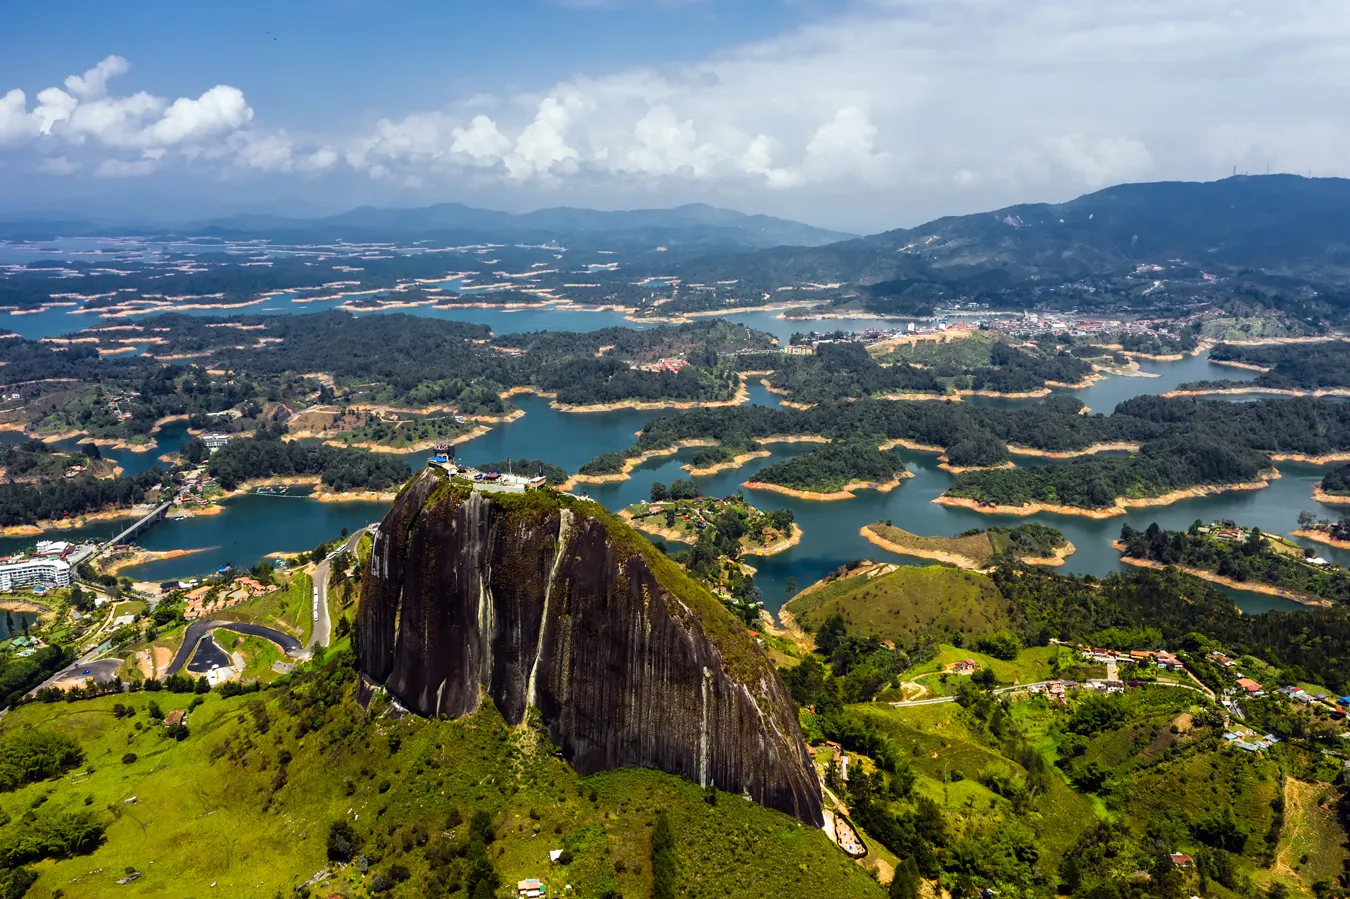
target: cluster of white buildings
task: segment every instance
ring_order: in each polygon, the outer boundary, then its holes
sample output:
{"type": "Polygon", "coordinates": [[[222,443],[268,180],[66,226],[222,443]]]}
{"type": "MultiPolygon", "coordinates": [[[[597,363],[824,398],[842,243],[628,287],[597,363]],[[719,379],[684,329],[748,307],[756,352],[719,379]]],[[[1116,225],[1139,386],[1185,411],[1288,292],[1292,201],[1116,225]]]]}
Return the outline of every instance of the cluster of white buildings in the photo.
{"type": "Polygon", "coordinates": [[[0,563],[0,592],[11,592],[20,588],[43,587],[68,587],[71,583],[71,565],[61,558],[54,556],[36,556],[32,558],[0,563]]]}
{"type": "Polygon", "coordinates": [[[471,467],[458,465],[445,453],[438,453],[429,460],[428,464],[446,471],[451,477],[470,484],[475,491],[519,494],[546,486],[548,480],[542,476],[533,477],[511,473],[489,472],[481,472],[471,467]]]}

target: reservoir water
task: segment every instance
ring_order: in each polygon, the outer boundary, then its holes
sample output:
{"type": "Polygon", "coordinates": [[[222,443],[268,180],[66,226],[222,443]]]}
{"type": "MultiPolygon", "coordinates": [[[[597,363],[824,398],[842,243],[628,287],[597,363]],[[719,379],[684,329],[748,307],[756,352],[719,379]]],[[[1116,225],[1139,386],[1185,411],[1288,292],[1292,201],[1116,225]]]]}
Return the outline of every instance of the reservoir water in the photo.
{"type": "MultiPolygon", "coordinates": [[[[909,453],[904,457],[915,476],[890,493],[861,492],[851,501],[822,503],[797,500],[770,493],[746,492],[753,503],[764,508],[790,507],[805,535],[800,546],[767,559],[751,559],[766,606],[775,610],[786,600],[789,577],[803,587],[853,559],[868,558],[918,564],[924,561],[888,554],[857,534],[862,525],[882,519],[923,535],[951,535],[967,529],[1026,521],[932,504],[951,480],[932,454],[909,453]]],[[[150,550],[194,549],[199,552],[126,570],[125,575],[150,582],[210,572],[227,563],[247,567],[271,552],[298,552],[383,516],[387,506],[370,502],[321,503],[303,496],[267,497],[252,495],[227,499],[220,514],[160,523],[138,538],[150,550]]],[[[1141,529],[1153,521],[1170,528],[1183,528],[1196,519],[1228,518],[1287,535],[1303,508],[1334,518],[1337,513],[1312,501],[1311,492],[1323,470],[1311,465],[1281,464],[1282,477],[1263,490],[1199,498],[1102,521],[1070,516],[1038,515],[1034,519],[1062,530],[1078,549],[1061,571],[1103,574],[1121,567],[1110,543],[1125,522],[1141,529]]],[[[560,413],[539,397],[519,396],[514,399],[526,415],[460,447],[460,456],[469,463],[510,458],[539,458],[573,471],[597,454],[630,448],[636,431],[661,412],[618,411],[592,414],[560,413]]],[[[1144,362],[1141,370],[1156,377],[1109,377],[1083,390],[1058,392],[1078,397],[1095,412],[1109,414],[1119,402],[1138,395],[1163,393],[1188,380],[1250,378],[1254,374],[1212,364],[1200,356],[1176,362],[1144,362]]],[[[534,330],[582,330],[627,325],[622,313],[545,310],[420,310],[413,314],[482,322],[498,333],[534,330]]],[[[689,477],[681,468],[694,450],[644,463],[627,482],[588,487],[591,496],[614,510],[647,498],[652,482],[689,477]]],[[[875,326],[876,319],[787,321],[774,311],[729,315],[731,320],[774,334],[784,341],[795,331],[875,326]]],[[[771,462],[809,451],[810,445],[771,445],[772,456],[698,481],[706,495],[728,495],[771,462]]],[[[129,474],[143,471],[183,441],[182,423],[171,423],[156,434],[161,444],[148,454],[105,449],[129,474]]],[[[44,336],[87,326],[97,320],[55,310],[8,323],[26,336],[44,336]]],[[[1283,599],[1236,591],[1233,596],[1246,611],[1296,607],[1283,599]]],[[[112,537],[124,522],[100,522],[79,530],[60,532],[63,539],[112,537]]],[[[751,402],[775,407],[777,398],[752,381],[751,402]]],[[[1319,555],[1350,565],[1350,554],[1314,544],[1319,555]]],[[[278,312],[314,311],[323,304],[275,303],[278,312]]],[[[978,399],[970,401],[1010,407],[1036,401],[978,399]]],[[[0,553],[32,541],[0,539],[0,553]]],[[[422,455],[402,456],[412,467],[424,464],[422,455]]],[[[1018,464],[1048,464],[1019,458],[1018,464]]]]}

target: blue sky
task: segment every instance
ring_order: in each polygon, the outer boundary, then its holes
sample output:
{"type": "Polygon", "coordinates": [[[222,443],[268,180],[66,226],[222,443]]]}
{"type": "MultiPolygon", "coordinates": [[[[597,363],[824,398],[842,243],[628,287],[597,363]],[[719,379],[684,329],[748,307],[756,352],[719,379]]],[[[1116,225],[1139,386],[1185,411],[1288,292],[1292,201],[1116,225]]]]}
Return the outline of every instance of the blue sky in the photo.
{"type": "Polygon", "coordinates": [[[1113,5],[1061,0],[851,0],[533,0],[495,3],[347,0],[79,3],[18,5],[6,12],[6,52],[0,56],[0,213],[52,211],[193,218],[237,210],[334,210],[357,203],[406,206],[452,199],[512,210],[564,204],[615,208],[708,202],[862,232],[1023,201],[1060,200],[1120,181],[1220,177],[1233,168],[1338,175],[1350,153],[1350,66],[1342,49],[1350,35],[1350,11],[1338,0],[1307,0],[1294,6],[1247,0],[1147,0],[1113,5]]]}

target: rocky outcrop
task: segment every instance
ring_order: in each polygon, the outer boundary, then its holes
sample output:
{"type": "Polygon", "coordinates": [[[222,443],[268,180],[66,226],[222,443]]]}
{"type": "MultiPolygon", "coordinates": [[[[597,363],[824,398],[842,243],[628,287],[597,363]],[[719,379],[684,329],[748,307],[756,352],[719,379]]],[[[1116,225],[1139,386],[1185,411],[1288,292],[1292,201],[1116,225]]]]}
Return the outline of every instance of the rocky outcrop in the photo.
{"type": "Polygon", "coordinates": [[[553,741],[582,775],[619,767],[650,767],[740,794],[814,825],[823,823],[818,785],[789,697],[772,666],[746,632],[714,597],[622,523],[593,503],[547,492],[491,497],[468,492],[429,468],[407,486],[378,529],[360,603],[360,666],[365,679],[384,686],[400,703],[419,714],[459,716],[475,712],[486,695],[509,722],[519,724],[536,707],[553,741]]]}

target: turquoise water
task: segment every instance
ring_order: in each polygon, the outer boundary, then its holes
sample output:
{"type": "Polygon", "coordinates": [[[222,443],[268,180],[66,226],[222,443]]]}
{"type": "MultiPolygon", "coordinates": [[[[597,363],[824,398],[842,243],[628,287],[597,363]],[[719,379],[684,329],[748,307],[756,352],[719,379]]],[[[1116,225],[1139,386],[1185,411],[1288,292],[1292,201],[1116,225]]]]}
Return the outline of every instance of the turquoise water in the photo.
{"type": "MultiPolygon", "coordinates": [[[[804,587],[848,561],[867,558],[926,564],[919,560],[887,554],[858,535],[860,526],[882,518],[920,534],[945,535],[972,528],[1027,520],[938,506],[932,502],[952,480],[932,454],[908,452],[904,455],[915,476],[890,493],[862,491],[851,501],[822,503],[748,491],[751,500],[763,508],[790,507],[806,535],[799,546],[770,558],[752,559],[766,604],[775,610],[785,599],[788,577],[804,587]]],[[[142,545],[153,550],[207,548],[203,552],[127,570],[128,576],[151,581],[195,575],[227,563],[248,566],[272,551],[299,551],[382,517],[386,507],[378,502],[320,503],[309,498],[244,496],[226,500],[224,514],[161,523],[139,538],[142,545]]],[[[1196,519],[1233,518],[1286,534],[1294,528],[1298,512],[1306,507],[1327,515],[1309,497],[1322,471],[1313,465],[1282,464],[1283,477],[1264,490],[1196,499],[1103,521],[1070,516],[1040,515],[1035,519],[1059,528],[1079,549],[1062,571],[1101,574],[1121,567],[1110,543],[1125,522],[1141,529],[1154,520],[1166,527],[1183,528],[1196,519]]],[[[522,457],[541,458],[572,470],[599,453],[631,447],[635,431],[657,413],[628,410],[588,415],[559,413],[538,397],[518,397],[527,415],[459,448],[461,457],[469,462],[522,457]]],[[[618,509],[646,498],[653,482],[689,477],[681,468],[696,451],[690,450],[644,463],[623,483],[588,486],[589,494],[609,508],[618,509]]],[[[729,495],[767,464],[810,450],[809,444],[772,445],[772,456],[698,481],[706,495],[729,495]]],[[[1154,385],[1192,378],[1204,360],[1187,360],[1165,379],[1116,379],[1093,386],[1097,398],[1114,403],[1131,394],[1130,385],[1154,385]]],[[[1294,607],[1290,602],[1258,594],[1234,593],[1245,611],[1294,607]]],[[[109,522],[65,535],[76,538],[113,536],[119,524],[109,522]]],[[[751,388],[751,402],[775,406],[776,399],[756,383],[751,388]]],[[[1350,554],[1317,545],[1318,554],[1349,565],[1350,554]]],[[[403,457],[415,466],[423,464],[422,456],[403,457]]],[[[0,551],[21,541],[0,541],[0,551]]]]}
{"type": "MultiPolygon", "coordinates": [[[[951,479],[931,454],[909,453],[905,456],[915,476],[887,495],[867,490],[846,502],[814,503],[767,493],[749,495],[759,507],[791,507],[806,536],[794,549],[767,559],[752,559],[767,607],[775,609],[785,600],[788,577],[805,587],[844,563],[863,557],[922,563],[878,549],[858,535],[860,526],[882,518],[919,534],[948,535],[970,528],[1026,521],[933,505],[951,479]]],[[[179,578],[210,571],[226,563],[249,566],[270,552],[296,552],[382,517],[386,507],[378,503],[320,503],[308,498],[244,496],[225,501],[223,514],[161,523],[139,538],[145,548],[157,550],[205,548],[203,552],[126,571],[133,578],[149,580],[179,578]]],[[[1284,464],[1283,477],[1264,490],[1196,499],[1103,521],[1041,514],[1034,518],[1061,529],[1079,550],[1061,571],[1101,574],[1121,567],[1110,543],[1125,522],[1140,528],[1155,520],[1165,527],[1185,527],[1196,519],[1230,518],[1288,534],[1302,509],[1335,515],[1312,501],[1311,492],[1322,471],[1315,466],[1284,464]]],[[[522,457],[541,458],[572,471],[598,454],[631,447],[636,430],[661,413],[626,410],[596,414],[560,413],[539,397],[515,397],[526,415],[460,447],[461,457],[469,462],[522,457]]],[[[1194,357],[1175,363],[1142,363],[1143,370],[1155,378],[1110,377],[1083,390],[1056,392],[1076,396],[1096,412],[1108,413],[1120,402],[1136,395],[1162,393],[1185,381],[1215,378],[1246,379],[1254,375],[1194,357]]],[[[545,310],[439,310],[419,308],[413,314],[484,323],[498,333],[538,330],[581,330],[628,325],[622,313],[545,310]]],[[[613,510],[646,498],[652,483],[689,476],[680,468],[695,451],[652,460],[635,471],[629,482],[589,487],[592,496],[613,510]]],[[[793,331],[872,327],[876,319],[787,321],[773,311],[734,315],[729,318],[787,340],[793,331]]],[[[770,446],[773,456],[699,481],[705,494],[730,495],[767,464],[810,450],[809,444],[770,446]]],[[[142,471],[184,440],[184,427],[175,422],[158,434],[161,445],[149,454],[104,450],[130,473],[142,471]]],[[[11,319],[10,327],[40,336],[45,322],[61,321],[57,334],[94,319],[57,312],[11,319]]],[[[107,539],[125,523],[108,522],[62,533],[65,539],[107,539]]],[[[1233,594],[1246,611],[1294,607],[1284,600],[1257,594],[1233,594]]],[[[292,304],[279,297],[265,306],[288,312],[316,311],[329,304],[292,304]]],[[[757,384],[751,384],[751,402],[773,406],[778,400],[757,384]]],[[[1035,400],[973,399],[969,402],[1008,407],[1030,404],[1035,400]]],[[[1349,565],[1350,554],[1317,545],[1318,554],[1349,565]]],[[[0,540],[0,553],[32,541],[0,540]]],[[[418,455],[402,457],[420,467],[424,459],[418,455]]],[[[22,439],[1,431],[0,439],[22,439]]]]}

